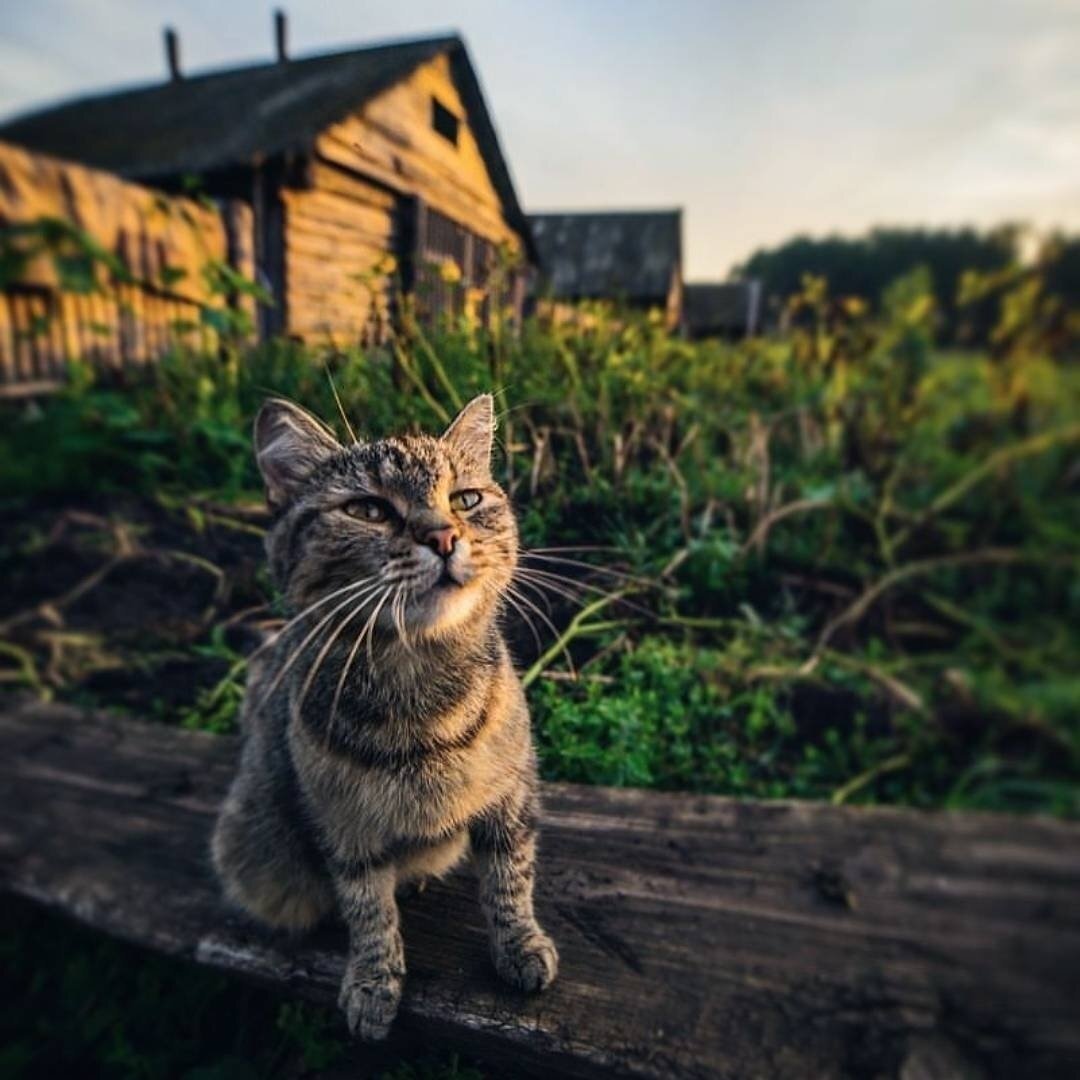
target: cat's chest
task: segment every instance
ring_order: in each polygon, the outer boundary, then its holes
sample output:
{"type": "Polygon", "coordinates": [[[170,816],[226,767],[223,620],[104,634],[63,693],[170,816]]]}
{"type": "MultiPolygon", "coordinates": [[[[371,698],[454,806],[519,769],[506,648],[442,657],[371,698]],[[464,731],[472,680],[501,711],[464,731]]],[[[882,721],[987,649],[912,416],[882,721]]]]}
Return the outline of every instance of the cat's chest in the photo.
{"type": "Polygon", "coordinates": [[[444,747],[424,752],[371,753],[328,752],[325,747],[315,744],[309,732],[295,728],[291,740],[293,755],[312,809],[332,833],[337,849],[361,856],[405,838],[446,835],[462,827],[504,796],[512,784],[512,772],[506,765],[518,752],[504,725],[496,721],[465,745],[444,747]]]}

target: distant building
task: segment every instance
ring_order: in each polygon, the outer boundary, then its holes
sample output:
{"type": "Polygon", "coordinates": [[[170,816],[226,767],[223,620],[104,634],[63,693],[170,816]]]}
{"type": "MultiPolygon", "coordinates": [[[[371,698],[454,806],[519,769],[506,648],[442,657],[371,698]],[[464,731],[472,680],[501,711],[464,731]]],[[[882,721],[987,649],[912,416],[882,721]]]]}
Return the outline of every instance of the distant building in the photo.
{"type": "MultiPolygon", "coordinates": [[[[272,289],[277,304],[260,311],[261,332],[346,344],[380,339],[393,305],[385,269],[396,264],[403,285],[431,310],[458,311],[488,283],[502,247],[518,254],[526,266],[535,262],[535,250],[479,82],[462,41],[454,36],[383,45],[293,60],[286,55],[284,18],[277,17],[278,61],[188,77],[181,73],[175,34],[165,36],[171,79],[162,84],[85,98],[25,115],[0,126],[0,140],[88,165],[167,191],[198,191],[216,199],[243,199],[253,210],[253,247],[260,278],[272,289]]],[[[520,309],[524,296],[524,273],[511,275],[502,299],[520,309]]]]}
{"type": "Polygon", "coordinates": [[[687,283],[684,290],[684,326],[687,336],[694,340],[712,337],[733,340],[741,339],[759,332],[762,318],[762,283],[757,280],[721,283],[687,283]]]}
{"type": "Polygon", "coordinates": [[[678,328],[682,317],[682,230],[681,209],[661,211],[546,213],[528,215],[541,264],[536,296],[564,305],[587,300],[610,300],[638,310],[660,309],[669,328],[678,328]]]}

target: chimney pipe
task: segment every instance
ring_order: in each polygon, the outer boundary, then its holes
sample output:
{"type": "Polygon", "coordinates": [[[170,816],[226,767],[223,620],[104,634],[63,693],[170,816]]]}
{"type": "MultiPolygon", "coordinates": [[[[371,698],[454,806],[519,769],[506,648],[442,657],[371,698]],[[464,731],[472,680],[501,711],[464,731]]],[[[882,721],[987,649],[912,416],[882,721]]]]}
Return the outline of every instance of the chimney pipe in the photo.
{"type": "Polygon", "coordinates": [[[179,81],[183,77],[180,70],[179,51],[179,38],[174,28],[167,27],[164,32],[164,36],[167,64],[171,81],[179,81]]]}
{"type": "Polygon", "coordinates": [[[278,8],[274,13],[275,35],[277,62],[284,63],[288,61],[287,50],[287,20],[285,12],[278,8]]]}

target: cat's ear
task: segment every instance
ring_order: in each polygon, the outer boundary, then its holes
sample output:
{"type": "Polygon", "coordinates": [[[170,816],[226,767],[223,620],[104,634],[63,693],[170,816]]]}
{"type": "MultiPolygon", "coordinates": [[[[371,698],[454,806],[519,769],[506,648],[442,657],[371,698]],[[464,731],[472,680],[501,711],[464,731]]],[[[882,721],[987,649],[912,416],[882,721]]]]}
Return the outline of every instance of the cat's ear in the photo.
{"type": "Polygon", "coordinates": [[[284,505],[294,496],[317,466],[341,449],[332,431],[314,416],[291,402],[277,398],[266,400],[254,423],[254,444],[256,460],[266,486],[268,503],[273,507],[284,505]]]}
{"type": "Polygon", "coordinates": [[[476,397],[463,408],[442,436],[442,440],[464,457],[470,459],[485,469],[489,469],[495,430],[494,402],[491,394],[485,393],[476,397]]]}

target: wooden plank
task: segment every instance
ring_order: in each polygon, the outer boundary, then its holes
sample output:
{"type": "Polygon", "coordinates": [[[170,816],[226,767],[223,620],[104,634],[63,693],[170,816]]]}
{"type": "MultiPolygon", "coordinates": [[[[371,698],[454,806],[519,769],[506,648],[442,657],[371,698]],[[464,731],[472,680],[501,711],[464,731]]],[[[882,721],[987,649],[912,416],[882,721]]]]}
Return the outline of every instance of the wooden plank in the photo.
{"type": "Polygon", "coordinates": [[[11,309],[11,302],[8,295],[0,292],[0,383],[14,383],[17,377],[16,354],[11,309]]]}
{"type": "Polygon", "coordinates": [[[81,349],[79,331],[80,316],[78,302],[80,297],[76,293],[61,293],[58,297],[59,310],[58,317],[58,322],[63,342],[62,350],[65,363],[64,367],[65,373],[67,363],[80,359],[81,349]]]}
{"type": "Polygon", "coordinates": [[[36,378],[30,329],[31,322],[26,292],[9,293],[9,299],[16,375],[19,380],[32,381],[36,378]]]}
{"type": "Polygon", "coordinates": [[[371,153],[369,141],[358,142],[356,134],[337,126],[317,137],[316,151],[328,160],[365,175],[369,175],[407,195],[419,194],[436,209],[495,243],[505,242],[516,248],[520,246],[519,239],[502,218],[500,213],[475,202],[469,192],[457,189],[451,182],[428,173],[422,166],[413,161],[401,163],[400,170],[390,166],[371,153]]]}
{"type": "MultiPolygon", "coordinates": [[[[298,257],[308,257],[315,261],[326,260],[359,262],[365,265],[373,265],[388,254],[385,247],[354,238],[343,232],[337,237],[314,235],[288,228],[285,240],[287,251],[298,257]]],[[[291,262],[290,269],[297,264],[291,262]]]]}
{"type": "Polygon", "coordinates": [[[454,81],[448,57],[439,56],[417,68],[413,74],[367,102],[359,113],[330,128],[330,133],[352,148],[358,156],[404,178],[413,185],[411,190],[470,227],[479,227],[485,219],[506,234],[513,234],[504,221],[502,205],[471,127],[469,116],[454,81]],[[457,141],[453,143],[434,130],[431,117],[433,97],[460,119],[457,141]],[[438,206],[440,197],[456,204],[453,208],[438,206]]]}
{"type": "Polygon", "coordinates": [[[294,299],[305,303],[324,302],[332,304],[345,304],[370,303],[373,297],[382,304],[389,301],[389,287],[385,281],[374,279],[369,283],[361,282],[350,274],[326,272],[306,275],[290,284],[287,294],[291,303],[294,299]]]}
{"type": "MultiPolygon", "coordinates": [[[[0,219],[12,224],[29,224],[44,218],[63,218],[89,233],[104,249],[119,258],[138,281],[156,281],[163,261],[186,272],[184,278],[171,287],[179,294],[201,303],[208,298],[200,270],[208,258],[225,258],[227,247],[226,231],[220,214],[196,201],[160,193],[106,173],[0,142],[0,219]]],[[[59,284],[52,258],[36,258],[26,274],[26,283],[54,289],[59,284]]]]}
{"type": "Polygon", "coordinates": [[[290,219],[303,220],[312,224],[321,223],[338,228],[356,229],[385,241],[393,232],[393,214],[381,208],[372,208],[343,196],[317,191],[293,191],[285,188],[281,194],[290,219]]]}
{"type": "Polygon", "coordinates": [[[0,384],[0,400],[11,401],[44,396],[54,393],[63,387],[63,382],[59,380],[33,380],[7,384],[0,384]]]}
{"type": "Polygon", "coordinates": [[[398,198],[391,190],[358,176],[354,171],[344,169],[334,164],[313,156],[307,164],[309,190],[344,196],[351,201],[392,213],[396,210],[398,198]]]}
{"type": "Polygon", "coordinates": [[[32,290],[23,297],[27,315],[29,352],[35,375],[38,379],[48,379],[52,375],[48,362],[47,331],[45,322],[46,312],[40,293],[32,290]]]}
{"type": "Polygon", "coordinates": [[[393,237],[388,229],[381,234],[365,230],[343,222],[335,224],[303,217],[294,217],[290,215],[286,225],[287,233],[287,243],[290,238],[308,239],[314,241],[332,241],[339,244],[344,248],[354,248],[367,252],[392,253],[394,245],[393,237]]]}
{"type": "MultiPolygon", "coordinates": [[[[229,263],[248,283],[258,280],[255,256],[254,217],[251,207],[239,199],[231,199],[224,206],[224,218],[228,240],[229,263]]],[[[251,339],[254,340],[258,317],[257,305],[254,297],[248,294],[239,293],[231,298],[232,307],[247,316],[251,329],[251,339]]]]}
{"type": "MultiPolygon", "coordinates": [[[[538,912],[562,950],[561,978],[545,995],[527,999],[501,988],[492,974],[473,884],[465,873],[402,903],[409,974],[398,1037],[415,1042],[447,1037],[493,1061],[508,1063],[506,1075],[682,1077],[882,1077],[913,1076],[910,1054],[941,1039],[982,1075],[1030,1078],[1080,1076],[1080,903],[1080,825],[1049,820],[768,802],[546,785],[538,889],[538,912]]],[[[223,907],[207,871],[207,837],[237,756],[235,740],[84,714],[68,706],[31,704],[0,715],[0,884],[124,940],[247,976],[324,1003],[335,999],[343,962],[343,934],[332,927],[298,943],[264,934],[223,907]]]]}

